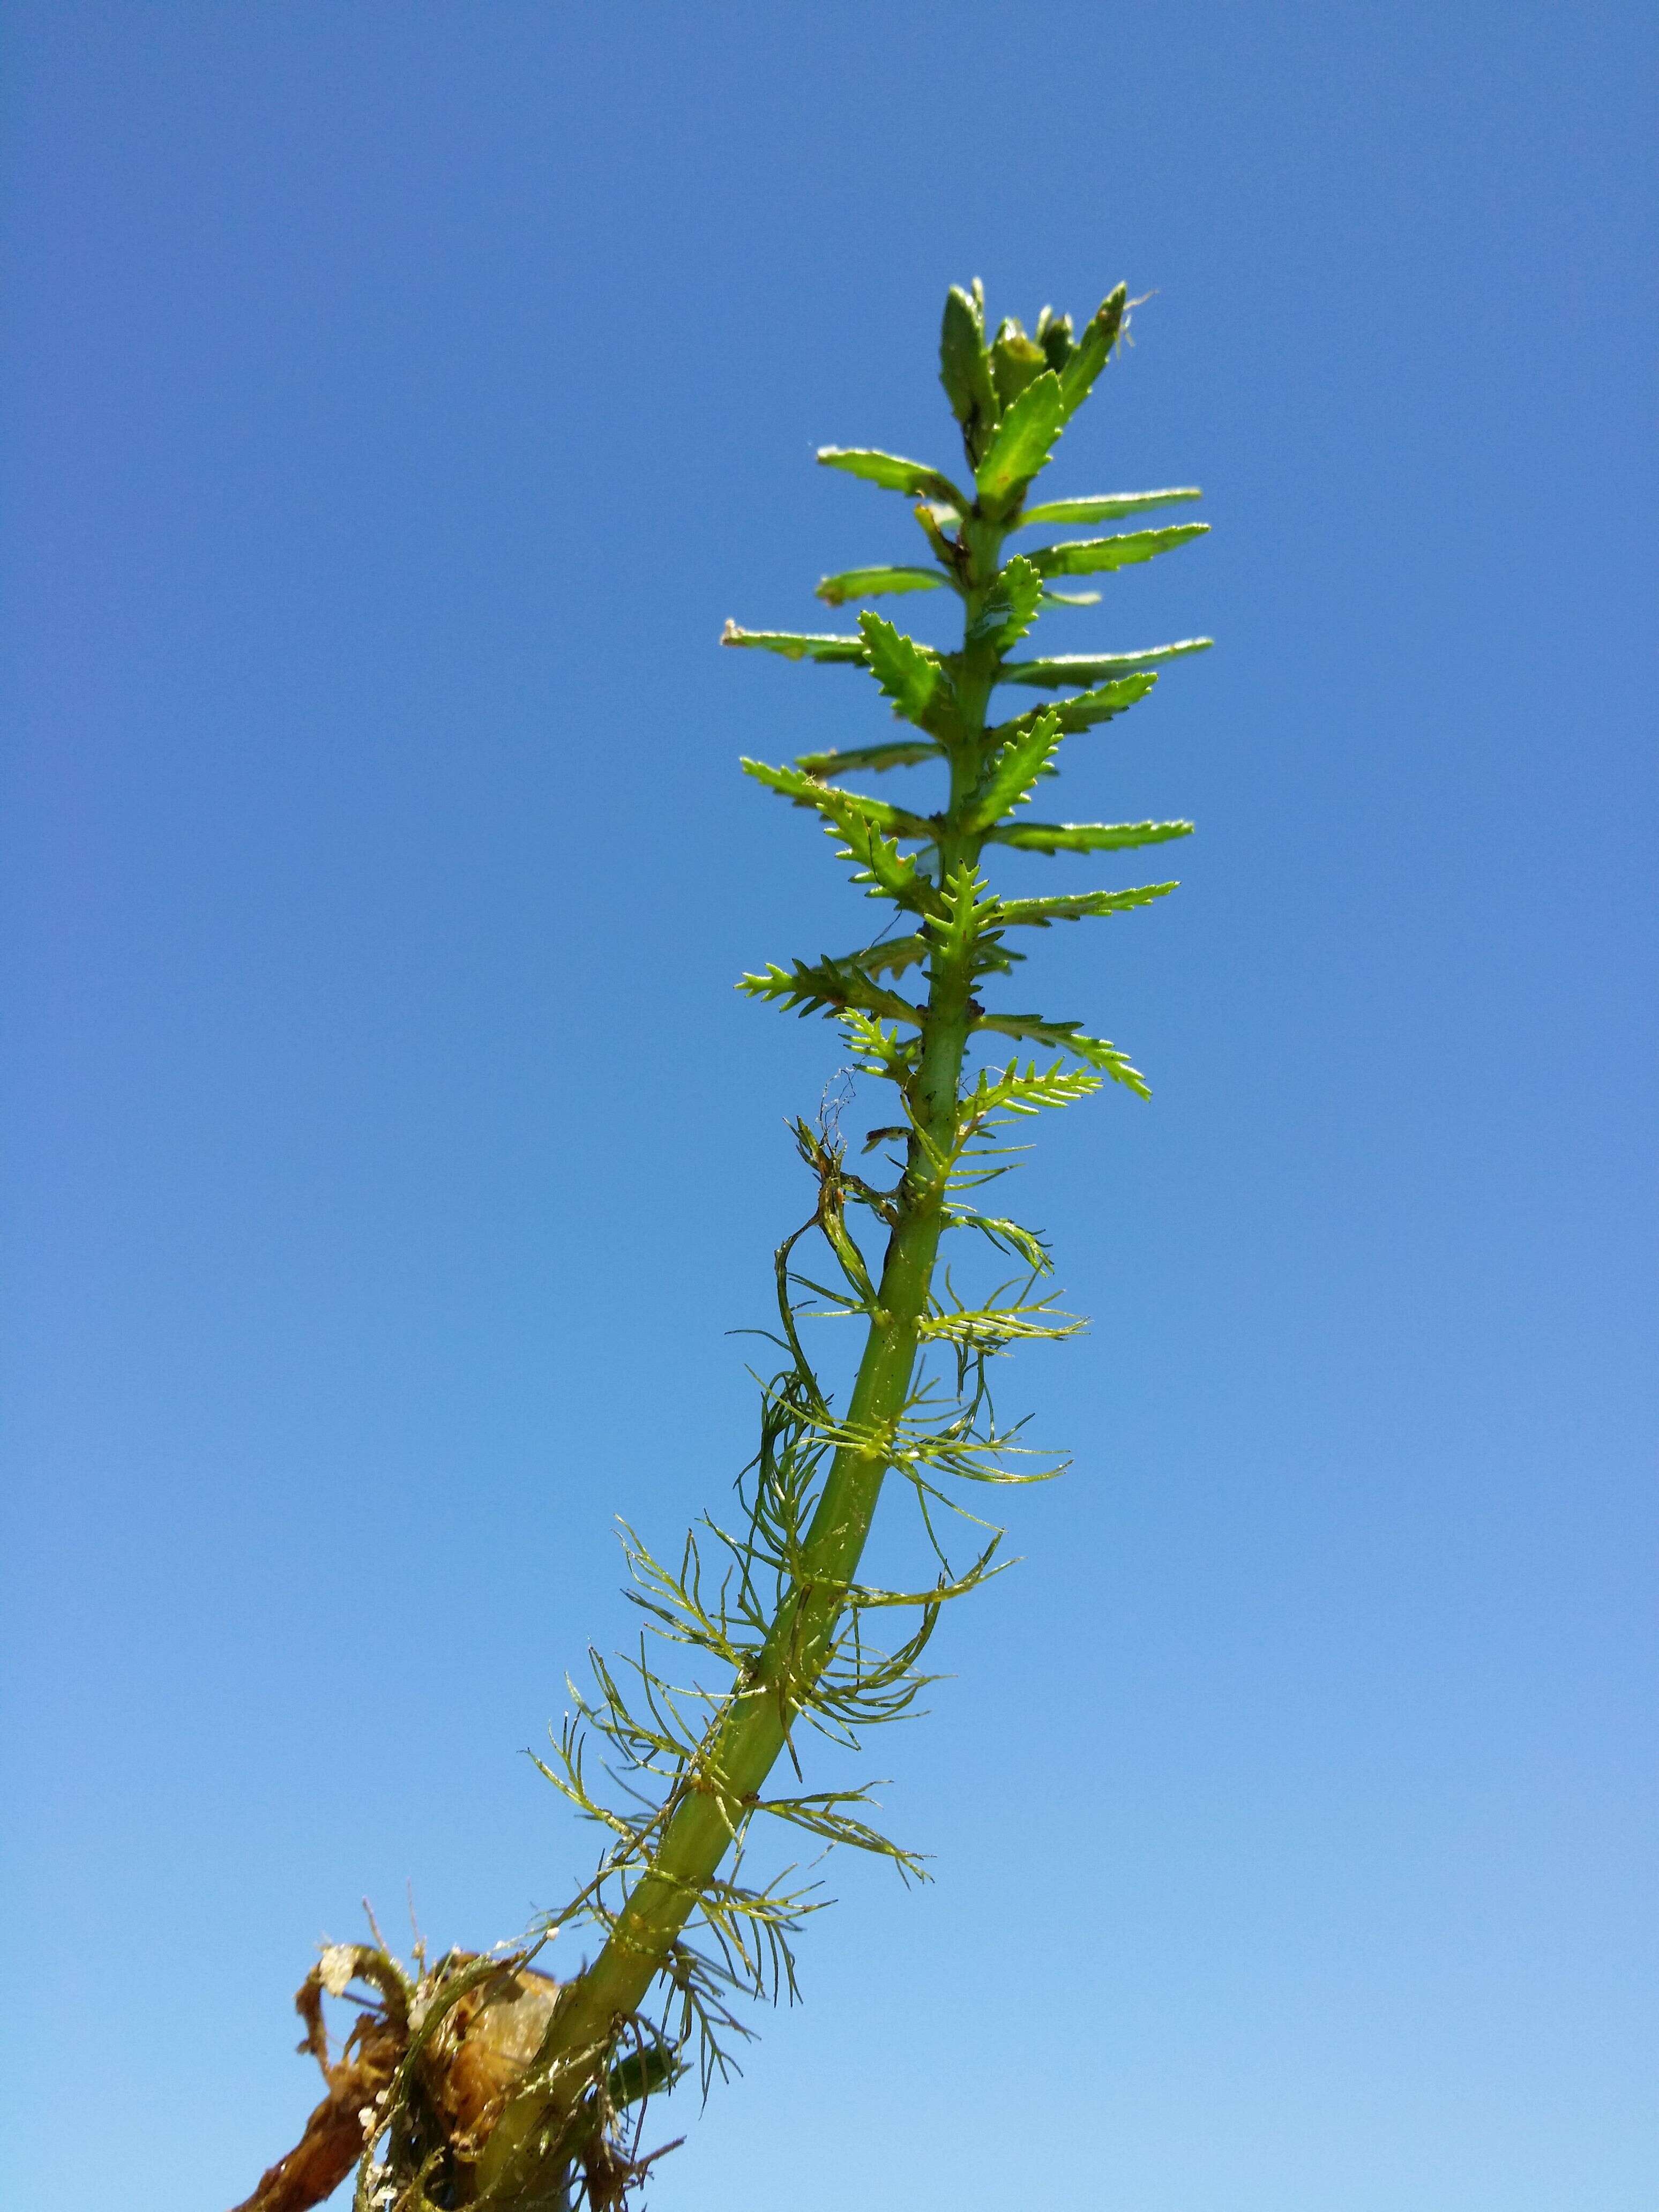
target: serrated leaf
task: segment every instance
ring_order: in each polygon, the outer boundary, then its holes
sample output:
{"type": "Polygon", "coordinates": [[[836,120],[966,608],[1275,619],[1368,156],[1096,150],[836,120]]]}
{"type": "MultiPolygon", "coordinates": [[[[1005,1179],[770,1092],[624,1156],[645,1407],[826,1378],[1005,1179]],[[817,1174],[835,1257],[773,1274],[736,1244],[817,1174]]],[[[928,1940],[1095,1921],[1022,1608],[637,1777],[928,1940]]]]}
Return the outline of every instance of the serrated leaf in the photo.
{"type": "Polygon", "coordinates": [[[884,1019],[922,1027],[921,1012],[897,994],[886,990],[856,967],[826,957],[816,963],[793,962],[788,970],[772,962],[760,973],[742,975],[735,988],[744,994],[780,1005],[787,1011],[797,1009],[801,1018],[817,1012],[855,1010],[884,1019]]]}
{"type": "Polygon", "coordinates": [[[1017,1058],[1004,1071],[981,1070],[977,1083],[963,1101],[968,1116],[977,1124],[993,1113],[1006,1112],[1026,1115],[1075,1103],[1100,1089],[1100,1076],[1057,1062],[1042,1071],[1031,1060],[1022,1073],[1017,1058]]]}
{"type": "Polygon", "coordinates": [[[948,291],[942,319],[939,350],[941,382],[957,420],[962,425],[965,445],[971,459],[976,463],[998,420],[1000,410],[985,338],[982,308],[977,297],[953,285],[948,291]]]}
{"type": "Polygon", "coordinates": [[[858,819],[887,835],[917,838],[931,842],[936,835],[935,826],[919,817],[883,801],[825,783],[794,767],[776,767],[745,757],[739,762],[744,773],[798,805],[813,809],[839,826],[843,820],[858,819]]]}
{"type": "Polygon", "coordinates": [[[896,712],[906,719],[928,727],[948,717],[954,702],[954,691],[939,654],[901,633],[880,616],[867,611],[859,617],[866,661],[884,696],[891,701],[896,712]]]}
{"type": "Polygon", "coordinates": [[[1196,487],[1173,487],[1146,492],[1099,495],[1044,503],[1022,512],[1019,527],[1048,524],[1103,522],[1163,505],[1200,498],[1201,491],[1196,487]]]}
{"type": "Polygon", "coordinates": [[[1069,353],[1060,372],[1063,407],[1062,421],[1067,421],[1086,398],[1119,337],[1127,304],[1127,285],[1120,284],[1101,304],[1069,353]]]}
{"type": "Polygon", "coordinates": [[[1099,655],[1068,654],[1001,665],[996,672],[995,682],[1029,688],[1058,690],[1118,677],[1147,666],[1208,649],[1214,641],[1208,638],[1195,638],[1132,653],[1099,655]]]}
{"type": "Polygon", "coordinates": [[[815,777],[831,776],[845,771],[862,769],[878,773],[899,767],[916,764],[945,757],[943,749],[935,740],[920,739],[798,757],[795,765],[815,777]]]}
{"type": "Polygon", "coordinates": [[[1060,377],[1045,368],[1020,394],[1003,418],[976,470],[976,484],[981,510],[995,520],[1016,507],[1024,488],[1046,465],[1065,422],[1060,377]]]}
{"type": "Polygon", "coordinates": [[[1042,345],[1027,335],[1018,319],[1005,318],[990,348],[992,374],[1001,406],[1006,411],[1036,378],[1050,367],[1042,345]]]}
{"type": "Polygon", "coordinates": [[[956,514],[970,511],[972,501],[939,470],[878,449],[824,447],[817,450],[817,462],[910,496],[942,502],[956,514]]]}
{"type": "Polygon", "coordinates": [[[1135,910],[1171,893],[1179,885],[1173,882],[1112,891],[1099,891],[1046,898],[999,900],[994,919],[997,927],[1017,926],[1046,927],[1057,921],[1073,921],[1135,910]]]}
{"type": "Polygon", "coordinates": [[[925,961],[933,949],[929,940],[918,933],[885,940],[842,957],[843,963],[851,963],[876,977],[886,972],[896,975],[925,961]]]}
{"type": "Polygon", "coordinates": [[[721,645],[767,650],[793,660],[806,659],[820,662],[862,664],[864,658],[863,639],[854,635],[779,633],[745,630],[728,619],[721,635],[721,645]]]}
{"type": "Polygon", "coordinates": [[[1043,581],[1032,564],[1023,556],[1014,556],[1001,570],[980,614],[967,629],[966,640],[969,645],[990,643],[1003,651],[1025,635],[1037,615],[1044,592],[1043,581]]]}
{"type": "Polygon", "coordinates": [[[1045,307],[1039,314],[1034,333],[1043,351],[1049,366],[1057,371],[1062,368],[1074,345],[1073,319],[1068,314],[1055,318],[1050,307],[1045,307]]]}
{"type": "Polygon", "coordinates": [[[948,580],[937,570],[906,566],[875,566],[822,577],[815,588],[815,595],[834,607],[852,601],[939,588],[948,580]]]}
{"type": "Polygon", "coordinates": [[[987,832],[1012,807],[1024,802],[1060,747],[1062,733],[1057,711],[1049,708],[1033,718],[1028,726],[1016,728],[991,765],[981,789],[976,795],[969,821],[972,830],[987,832]]]}
{"type": "Polygon", "coordinates": [[[1081,853],[1136,848],[1170,841],[1192,834],[1194,825],[1187,820],[1161,822],[1147,821],[1133,823],[1048,823],[1027,822],[992,828],[985,833],[988,841],[1020,849],[1042,853],[1074,852],[1081,853]]]}
{"type": "Polygon", "coordinates": [[[1067,1052],[1146,1098],[1151,1096],[1149,1085],[1124,1054],[1108,1041],[1085,1036],[1076,1022],[1053,1022],[1036,1016],[981,1016],[975,1020],[975,1028],[1040,1043],[1067,1052]]]}
{"type": "Polygon", "coordinates": [[[945,962],[954,963],[971,947],[988,925],[994,926],[996,902],[975,869],[965,861],[959,863],[940,890],[939,907],[931,924],[931,939],[945,962]]]}
{"type": "Polygon", "coordinates": [[[1058,702],[1055,708],[1062,730],[1067,732],[1079,732],[1115,717],[1150,694],[1158,681],[1156,671],[1149,670],[1127,677],[1058,702]]]}
{"type": "Polygon", "coordinates": [[[1062,544],[1038,550],[1030,556],[1044,578],[1114,570],[1145,562],[1208,533],[1208,524],[1188,524],[1062,544]]]}
{"type": "Polygon", "coordinates": [[[835,833],[843,839],[840,856],[855,863],[854,882],[870,884],[869,896],[885,896],[905,910],[930,914],[937,908],[938,894],[931,878],[922,872],[916,858],[901,854],[898,844],[862,816],[848,812],[840,820],[831,816],[835,833]]]}

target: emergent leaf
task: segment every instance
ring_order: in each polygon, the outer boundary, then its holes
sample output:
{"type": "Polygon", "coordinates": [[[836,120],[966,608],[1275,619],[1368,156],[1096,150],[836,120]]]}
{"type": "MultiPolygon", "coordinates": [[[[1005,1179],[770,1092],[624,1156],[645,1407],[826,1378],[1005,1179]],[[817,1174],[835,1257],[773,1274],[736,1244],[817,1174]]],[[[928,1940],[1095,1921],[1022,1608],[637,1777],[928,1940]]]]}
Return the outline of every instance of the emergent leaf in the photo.
{"type": "Polygon", "coordinates": [[[1113,891],[1100,891],[1045,898],[1000,900],[992,920],[998,927],[1014,926],[1046,927],[1057,921],[1073,921],[1133,910],[1171,892],[1179,886],[1172,882],[1113,891]]]}
{"type": "Polygon", "coordinates": [[[1000,411],[984,332],[982,295],[976,282],[971,295],[953,285],[948,291],[942,321],[939,351],[940,380],[956,418],[963,427],[964,441],[970,458],[976,464],[998,420],[1000,411]]]}
{"type": "Polygon", "coordinates": [[[1091,495],[1042,504],[1024,510],[1020,517],[1020,526],[1049,524],[1104,522],[1158,506],[1196,499],[1203,495],[1197,487],[1161,489],[1148,492],[1091,495]]]}
{"type": "Polygon", "coordinates": [[[739,762],[744,771],[767,787],[791,799],[794,804],[816,810],[839,828],[848,822],[858,820],[886,835],[933,841],[936,827],[924,819],[887,803],[822,782],[795,767],[775,767],[745,757],[739,762]]]}
{"type": "Polygon", "coordinates": [[[743,629],[728,619],[721,635],[722,645],[763,649],[797,661],[806,658],[819,662],[862,663],[865,656],[863,641],[856,635],[760,632],[743,629]]]}
{"type": "Polygon", "coordinates": [[[1060,377],[1045,368],[1020,394],[1003,418],[976,470],[976,485],[982,510],[995,520],[1015,508],[1024,488],[1045,465],[1066,421],[1060,377]]]}
{"type": "Polygon", "coordinates": [[[859,616],[866,663],[899,714],[924,726],[932,726],[953,704],[952,687],[939,655],[905,635],[878,615],[868,611],[859,616]]]}
{"type": "Polygon", "coordinates": [[[916,498],[940,501],[959,514],[970,511],[971,501],[945,475],[930,466],[876,449],[846,449],[826,446],[817,452],[817,462],[916,498]]]}
{"type": "Polygon", "coordinates": [[[785,1009],[798,1008],[801,1018],[816,1012],[854,1008],[876,1017],[921,1028],[921,1012],[900,995],[885,989],[853,963],[826,957],[812,964],[796,960],[787,970],[773,963],[759,974],[744,974],[735,987],[746,995],[781,1004],[785,1009]]]}
{"type": "Polygon", "coordinates": [[[1039,689],[1060,690],[1076,684],[1088,684],[1209,648],[1213,641],[1207,638],[1195,638],[1132,653],[1104,655],[1068,654],[1024,662],[1005,664],[997,671],[996,682],[1039,689]]]}
{"type": "Polygon", "coordinates": [[[1087,1036],[1075,1022],[1052,1022],[1036,1016],[981,1016],[975,1019],[976,1029],[1034,1042],[1069,1053],[1146,1098],[1152,1095],[1144,1078],[1121,1050],[1107,1041],[1087,1036]]]}
{"type": "Polygon", "coordinates": [[[1188,524],[1066,543],[1038,550],[1030,557],[1045,578],[1111,570],[1141,562],[1208,533],[1208,524],[1188,524]]]}
{"type": "Polygon", "coordinates": [[[879,566],[856,569],[822,578],[815,588],[815,595],[834,607],[851,601],[939,588],[948,580],[937,570],[915,567],[879,566]]]}
{"type": "Polygon", "coordinates": [[[1118,338],[1127,305],[1127,285],[1120,284],[1102,303],[1064,362],[1060,372],[1064,410],[1062,420],[1068,420],[1086,398],[1118,338]]]}
{"type": "Polygon", "coordinates": [[[1014,806],[1025,802],[1059,750],[1062,736],[1059,715],[1054,708],[1047,708],[1023,729],[1018,726],[994,762],[981,791],[976,795],[970,823],[975,830],[988,831],[1014,806]]]}
{"type": "Polygon", "coordinates": [[[994,643],[1000,652],[1024,638],[1036,617],[1045,592],[1042,580],[1036,568],[1022,556],[1015,556],[1005,565],[980,614],[966,630],[968,644],[994,643]]]}
{"type": "Polygon", "coordinates": [[[814,777],[831,776],[845,771],[863,769],[878,773],[901,766],[913,765],[944,757],[942,748],[933,740],[925,738],[798,757],[795,764],[814,777]]]}
{"type": "Polygon", "coordinates": [[[989,841],[1024,850],[1048,853],[1128,849],[1167,842],[1192,834],[1194,824],[1187,820],[1162,822],[1146,821],[1135,823],[1048,823],[1024,822],[992,828],[985,833],[989,841]]]}

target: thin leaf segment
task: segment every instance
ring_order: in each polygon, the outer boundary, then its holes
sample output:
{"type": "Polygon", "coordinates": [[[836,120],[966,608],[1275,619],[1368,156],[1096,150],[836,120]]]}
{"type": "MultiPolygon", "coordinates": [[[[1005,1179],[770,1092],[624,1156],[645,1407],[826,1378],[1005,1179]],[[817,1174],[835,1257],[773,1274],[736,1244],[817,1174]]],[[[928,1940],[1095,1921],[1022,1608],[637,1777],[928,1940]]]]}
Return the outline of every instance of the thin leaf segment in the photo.
{"type": "Polygon", "coordinates": [[[899,928],[854,952],[769,967],[741,980],[748,994],[837,1023],[858,1070],[894,1085],[897,1108],[866,1147],[888,1147],[897,1181],[881,1188],[851,1171],[833,1115],[795,1133],[817,1192],[812,1217],[777,1255],[779,1373],[762,1384],[761,1449],[745,1476],[735,1529],[705,1523],[668,1564],[628,1536],[632,1590],[649,1631],[683,1655],[672,1680],[644,1641],[627,1662],[601,1661],[544,1771],[608,1838],[594,1881],[549,1924],[596,1922],[605,1939],[592,1963],[567,1985],[531,2072],[483,2148],[474,2200],[522,2206],[553,2202],[592,2130],[619,2048],[677,2052],[700,2034],[704,2074],[729,2063],[733,1995],[793,1991],[790,1935],[822,1901],[811,1881],[746,1877],[754,1824],[763,1817],[922,1869],[864,1818],[867,1791],[766,1793],[803,1720],[844,1743],[908,1709],[924,1680],[917,1666],[941,1606],[996,1571],[997,1531],[963,1565],[947,1555],[940,1514],[962,1509],[955,1485],[1040,1479],[991,1412],[986,1362],[1017,1341],[1066,1335],[1078,1325],[1038,1295],[1048,1255],[1033,1233],[969,1202],[977,1187],[1006,1170],[997,1135],[1013,1118],[1076,1102],[1109,1079],[1144,1097],[1146,1082],[1120,1048],[1068,1022],[988,1008],[987,984],[1021,959],[1009,933],[1119,914],[1163,897],[1174,884],[1006,898],[981,873],[988,846],[1050,854],[1117,851],[1185,836],[1190,823],[1040,823],[1026,812],[1068,736],[1122,713],[1153,690],[1159,664],[1203,648],[1206,638],[1128,653],[1011,659],[1047,603],[1049,577],[1109,571],[1189,543],[1205,526],[1183,524],[1004,554],[1023,526],[1109,518],[1198,495],[1188,489],[1024,504],[1121,336],[1127,300],[1120,286],[1082,331],[1045,310],[1030,337],[1012,319],[988,337],[979,285],[948,295],[941,338],[941,381],[962,430],[970,490],[931,466],[869,449],[823,448],[821,462],[914,500],[933,565],[862,567],[820,582],[831,605],[945,587],[963,602],[963,641],[951,650],[921,642],[867,608],[844,635],[726,629],[726,643],[865,668],[911,737],[745,771],[820,822],[857,886],[893,908],[899,928]],[[875,1589],[856,1579],[879,1495],[891,1474],[909,1485],[939,1559],[937,1581],[921,1591],[875,1589]],[[941,1240],[966,1229],[1017,1261],[1020,1279],[969,1308],[939,1275],[941,1240]],[[805,1316],[854,1316],[866,1332],[851,1393],[839,1411],[802,1346],[805,1316]],[[907,808],[850,788],[840,777],[912,766],[945,778],[942,806],[907,808]],[[966,1070],[975,1037],[1036,1047],[1050,1058],[966,1070]],[[1002,684],[1068,695],[1000,723],[988,710],[1002,684]],[[870,1640],[872,1618],[909,1608],[916,1625],[890,1650],[870,1640]],[[828,1253],[830,1285],[799,1273],[795,1249],[811,1233],[828,1253]],[[870,1257],[854,1223],[883,1247],[870,1257]],[[602,1796],[595,1767],[621,1786],[602,1796]]]}

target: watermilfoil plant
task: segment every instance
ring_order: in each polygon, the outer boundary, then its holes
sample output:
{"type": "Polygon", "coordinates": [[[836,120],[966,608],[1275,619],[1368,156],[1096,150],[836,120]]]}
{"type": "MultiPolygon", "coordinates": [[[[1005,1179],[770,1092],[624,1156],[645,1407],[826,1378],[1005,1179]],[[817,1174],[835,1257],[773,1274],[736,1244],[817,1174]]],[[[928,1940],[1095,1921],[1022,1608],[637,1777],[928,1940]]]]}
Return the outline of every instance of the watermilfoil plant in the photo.
{"type": "Polygon", "coordinates": [[[1126,1053],[1079,1024],[1002,1006],[1024,932],[1129,912],[1175,884],[1003,896],[983,872],[992,851],[1082,855],[1161,845],[1189,834],[1185,820],[1076,823],[1033,818],[1066,738],[1116,717],[1152,692],[1160,665],[1206,647],[1203,637],[1140,650],[1019,657],[1042,611],[1099,600],[1063,582],[1145,562],[1202,533],[1191,520],[1059,538],[1198,497],[1189,487],[1031,502],[1031,488],[1122,337],[1127,300],[1119,286],[1080,331],[1045,308],[1030,335],[1012,319],[988,335],[979,284],[946,298],[940,375],[966,449],[964,480],[876,449],[825,447],[820,462],[910,499],[930,558],[825,577],[817,593],[833,607],[932,590],[955,593],[963,618],[959,644],[924,645],[866,606],[845,634],[726,629],[727,645],[865,669],[908,731],[884,742],[744,769],[768,789],[818,816],[854,884],[890,913],[859,951],[766,968],[739,984],[750,996],[834,1021],[857,1072],[890,1086],[891,1109],[853,1164],[833,1115],[793,1127],[816,1194],[811,1217],[775,1254],[777,1370],[762,1381],[760,1439],[732,1527],[705,1522],[667,1559],[626,1534],[631,1588],[647,1632],[627,1659],[599,1660],[542,1770],[605,1836],[592,1880],[515,1948],[400,1962],[382,1942],[326,1948],[296,2001],[328,2087],[299,2145],[267,2172],[242,2212],[304,2212],[357,2167],[357,2212],[489,2205],[515,2212],[616,2206],[647,2171],[641,2115],[683,2071],[726,2072],[744,2000],[794,1991],[793,1936],[821,1901],[812,1877],[767,1860],[762,1838],[781,1829],[885,1855],[908,1874],[918,1863],[874,1825],[866,1789],[809,1787],[807,1729],[846,1747],[911,1707],[940,1609],[996,1572],[999,1539],[963,1500],[1054,1473],[997,1423],[988,1364],[1019,1341],[1073,1333],[1044,1291],[1050,1259],[1037,1235],[980,1202],[1007,1167],[1006,1131],[1111,1083],[1147,1095],[1126,1053]],[[895,1482],[913,1498],[935,1564],[921,1588],[888,1589],[860,1579],[878,1498],[895,1482]],[[805,1316],[849,1316],[864,1332],[852,1387],[838,1399],[805,1349],[805,1316]],[[969,1304],[940,1259],[947,1236],[1012,1262],[1015,1278],[969,1304]],[[848,783],[915,768],[934,776],[935,811],[869,794],[848,783]],[[598,1938],[592,1959],[561,1983],[544,1946],[586,1926],[598,1938]],[[360,2017],[340,2057],[330,2057],[323,1995],[356,1996],[360,2017]],[[994,720],[1022,691],[1056,696],[994,720]]]}

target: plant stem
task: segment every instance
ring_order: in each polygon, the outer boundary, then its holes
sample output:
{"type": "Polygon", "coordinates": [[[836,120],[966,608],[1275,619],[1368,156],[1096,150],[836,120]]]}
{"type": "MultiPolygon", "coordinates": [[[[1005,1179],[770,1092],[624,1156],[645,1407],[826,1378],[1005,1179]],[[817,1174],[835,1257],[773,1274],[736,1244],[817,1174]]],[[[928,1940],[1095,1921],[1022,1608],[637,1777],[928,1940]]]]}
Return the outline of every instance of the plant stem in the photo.
{"type": "MultiPolygon", "coordinates": [[[[731,1808],[752,1802],[784,1748],[801,1698],[826,1665],[876,1510],[890,1457],[881,1442],[838,1449],[803,1545],[801,1565],[752,1670],[712,1722],[695,1763],[685,1775],[650,1865],[634,1887],[598,1958],[566,1990],[538,2059],[538,2069],[568,2053],[570,2063],[544,2094],[510,2105],[488,2140],[477,2172],[477,2193],[504,2207],[531,2199],[568,2153],[562,2126],[605,2060],[618,2022],[635,2014],[697,1901],[732,1844],[731,1808]]],[[[931,956],[919,1061],[908,1093],[916,1123],[872,1321],[848,1409],[849,1429],[888,1439],[910,1400],[921,1322],[927,1311],[945,1206],[945,1169],[956,1149],[962,1068],[971,1020],[971,953],[949,957],[942,949],[931,956]]],[[[985,713],[999,658],[995,645],[964,645],[957,684],[963,732],[951,750],[950,799],[939,833],[941,883],[963,861],[976,865],[982,840],[963,825],[982,763],[985,713]]],[[[1006,526],[964,520],[966,625],[969,631],[996,578],[1006,526]]]]}

